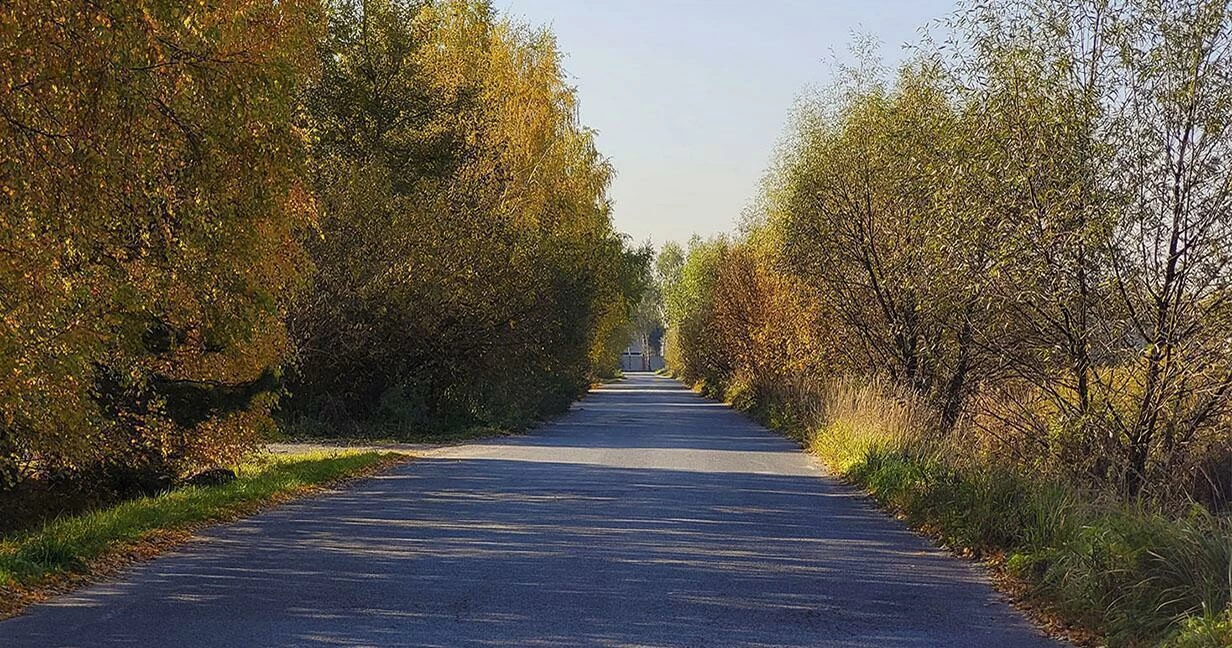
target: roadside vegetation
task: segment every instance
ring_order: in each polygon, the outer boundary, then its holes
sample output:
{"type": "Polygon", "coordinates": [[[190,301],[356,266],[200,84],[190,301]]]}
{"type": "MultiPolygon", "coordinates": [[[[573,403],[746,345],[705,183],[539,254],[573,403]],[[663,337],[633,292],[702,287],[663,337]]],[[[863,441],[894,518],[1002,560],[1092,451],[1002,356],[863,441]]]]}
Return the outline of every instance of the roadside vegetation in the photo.
{"type": "Polygon", "coordinates": [[[24,605],[42,595],[78,583],[189,538],[190,532],[204,525],[248,515],[269,504],[282,502],[304,495],[344,479],[364,475],[407,459],[403,454],[369,452],[331,453],[316,452],[291,455],[265,455],[234,466],[235,479],[226,483],[202,486],[185,486],[158,495],[130,500],[115,506],[56,519],[37,528],[0,538],[0,617],[15,613],[24,605]]]}
{"type": "Polygon", "coordinates": [[[952,20],[953,43],[924,43],[900,70],[884,70],[861,42],[833,86],[805,97],[767,177],[764,193],[737,235],[664,247],[657,261],[668,328],[667,355],[672,371],[704,392],[733,402],[800,438],[838,471],[944,542],[993,559],[1054,616],[1089,629],[1113,645],[1232,646],[1232,213],[1232,57],[1232,16],[1225,2],[1058,0],[969,2],[952,20]]]}
{"type": "Polygon", "coordinates": [[[497,19],[486,2],[341,2],[332,6],[325,35],[317,44],[320,75],[306,87],[304,104],[309,157],[308,176],[317,204],[315,231],[304,247],[315,270],[312,288],[290,306],[287,322],[294,348],[283,418],[335,430],[386,433],[400,429],[520,428],[543,414],[563,411],[595,378],[616,366],[653,252],[633,249],[612,229],[605,192],[613,170],[595,148],[591,133],[576,121],[576,99],[565,79],[552,33],[497,19]]]}
{"type": "Polygon", "coordinates": [[[606,190],[613,171],[581,123],[550,31],[508,21],[482,0],[302,0],[207,3],[161,0],[85,3],[18,0],[0,6],[0,511],[36,506],[75,511],[156,492],[199,470],[240,461],[266,439],[291,435],[412,437],[520,427],[564,408],[594,380],[615,371],[653,256],[613,230],[606,190]]]}

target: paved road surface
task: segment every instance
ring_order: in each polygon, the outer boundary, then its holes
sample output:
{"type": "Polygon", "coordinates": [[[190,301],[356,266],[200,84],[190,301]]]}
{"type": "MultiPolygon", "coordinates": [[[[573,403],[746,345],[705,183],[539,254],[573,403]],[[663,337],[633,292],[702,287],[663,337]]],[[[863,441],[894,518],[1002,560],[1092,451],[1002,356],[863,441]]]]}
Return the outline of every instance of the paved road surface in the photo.
{"type": "Polygon", "coordinates": [[[871,507],[865,498],[822,474],[793,444],[661,377],[636,375],[588,396],[571,413],[531,435],[436,450],[426,458],[340,492],[285,506],[239,523],[210,530],[207,540],[134,568],[119,582],[94,586],[0,624],[0,646],[627,646],[1052,646],[994,593],[975,567],[945,555],[871,507]]]}

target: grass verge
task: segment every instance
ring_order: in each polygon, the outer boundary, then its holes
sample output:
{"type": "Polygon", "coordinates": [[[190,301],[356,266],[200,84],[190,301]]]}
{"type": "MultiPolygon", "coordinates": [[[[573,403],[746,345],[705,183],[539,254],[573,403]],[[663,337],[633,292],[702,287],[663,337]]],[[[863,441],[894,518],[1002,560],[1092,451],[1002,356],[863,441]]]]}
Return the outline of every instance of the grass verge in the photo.
{"type": "Polygon", "coordinates": [[[158,496],[136,499],[105,509],[55,520],[38,529],[0,539],[0,619],[17,614],[29,604],[91,582],[137,560],[143,559],[191,539],[191,532],[205,525],[248,516],[267,506],[298,498],[353,478],[366,476],[410,459],[406,454],[373,452],[318,452],[293,455],[263,456],[235,467],[238,479],[226,484],[206,487],[184,487],[158,496]]]}
{"type": "Polygon", "coordinates": [[[474,426],[470,427],[410,433],[398,433],[385,431],[378,429],[368,429],[345,435],[284,434],[268,440],[272,444],[316,444],[344,448],[350,446],[360,448],[385,445],[410,444],[437,445],[454,445],[479,440],[520,435],[522,432],[489,426],[474,426]]]}
{"type": "Polygon", "coordinates": [[[971,548],[976,554],[992,558],[994,565],[1023,586],[1022,593],[1064,620],[1094,631],[1111,646],[1232,647],[1232,616],[1229,566],[1232,562],[1232,525],[1198,507],[1180,519],[1165,517],[1148,506],[1098,500],[1065,485],[1043,483],[994,466],[961,467],[915,455],[906,449],[874,448],[843,473],[913,525],[925,529],[951,547],[971,548]]]}
{"type": "Polygon", "coordinates": [[[821,391],[789,398],[727,394],[731,401],[769,425],[799,439],[835,472],[863,488],[885,507],[956,552],[987,558],[1002,586],[1026,604],[1036,617],[1082,643],[1132,647],[1215,648],[1232,646],[1232,518],[1214,515],[1196,505],[1184,516],[1166,516],[1148,502],[1127,502],[1019,470],[988,456],[981,456],[960,440],[938,438],[929,411],[906,395],[890,393],[874,384],[834,384],[821,391]]]}

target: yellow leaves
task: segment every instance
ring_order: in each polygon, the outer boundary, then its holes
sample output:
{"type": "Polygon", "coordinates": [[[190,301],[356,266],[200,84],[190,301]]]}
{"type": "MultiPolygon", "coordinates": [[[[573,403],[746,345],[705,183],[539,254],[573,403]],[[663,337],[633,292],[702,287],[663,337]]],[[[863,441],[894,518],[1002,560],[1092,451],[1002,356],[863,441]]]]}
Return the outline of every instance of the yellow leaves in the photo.
{"type": "Polygon", "coordinates": [[[620,244],[610,245],[598,156],[585,155],[571,117],[554,104],[560,80],[552,68],[521,65],[539,56],[529,41],[502,32],[479,2],[364,6],[367,48],[354,48],[360,15],[337,21],[321,87],[312,92],[313,138],[320,166],[316,198],[324,205],[319,232],[311,244],[320,293],[309,295],[292,315],[307,331],[303,382],[299,392],[319,393],[361,411],[374,405],[353,394],[400,393],[405,387],[362,368],[369,361],[386,368],[388,374],[409,376],[450,397],[451,402],[418,404],[442,410],[474,398],[474,410],[458,414],[470,417],[501,409],[492,403],[506,401],[514,411],[534,410],[541,381],[582,383],[596,338],[609,332],[611,304],[622,297],[616,289],[620,244]],[[358,114],[357,123],[381,123],[385,115],[420,115],[380,134],[343,130],[335,121],[336,114],[358,114]],[[361,69],[368,69],[383,83],[375,89],[361,69]],[[380,102],[355,103],[355,97],[380,97],[380,102]],[[329,339],[329,353],[316,352],[329,339]]]}
{"type": "MultiPolygon", "coordinates": [[[[285,30],[264,31],[253,56],[236,56],[237,38],[270,15],[268,4],[149,2],[118,3],[107,13],[78,4],[19,0],[20,12],[36,18],[14,25],[0,12],[1,87],[14,88],[30,79],[46,79],[4,107],[17,122],[50,133],[0,138],[0,158],[15,166],[0,185],[2,199],[21,198],[21,220],[0,217],[0,286],[21,286],[21,292],[4,291],[5,325],[18,342],[0,345],[0,364],[18,367],[18,373],[0,375],[1,408],[21,417],[32,435],[31,451],[61,456],[76,466],[131,446],[96,407],[102,370],[116,370],[116,399],[132,399],[161,372],[186,380],[252,378],[281,361],[286,337],[270,303],[283,301],[301,271],[295,230],[314,216],[311,196],[297,185],[299,136],[290,124],[297,85],[307,71],[304,34],[309,32],[309,13],[297,14],[285,30]],[[40,446],[53,429],[72,428],[82,434],[81,416],[93,418],[96,448],[40,446]],[[185,337],[171,351],[157,350],[147,334],[161,322],[185,337]],[[206,326],[230,332],[225,347],[211,349],[192,329],[206,326]],[[210,59],[209,69],[177,64],[189,54],[210,59]],[[54,57],[41,54],[49,41],[71,53],[54,57]],[[197,149],[185,131],[207,145],[197,149]],[[40,394],[55,389],[55,400],[40,394]]],[[[157,423],[155,413],[132,415],[142,420],[139,430],[163,430],[140,441],[155,445],[192,443],[190,434],[157,423]]],[[[306,11],[308,4],[281,3],[278,12],[306,11]]],[[[230,442],[244,443],[245,430],[236,428],[230,442]]],[[[12,457],[0,446],[0,472],[12,457]]],[[[260,418],[267,403],[252,412],[260,418]]]]}

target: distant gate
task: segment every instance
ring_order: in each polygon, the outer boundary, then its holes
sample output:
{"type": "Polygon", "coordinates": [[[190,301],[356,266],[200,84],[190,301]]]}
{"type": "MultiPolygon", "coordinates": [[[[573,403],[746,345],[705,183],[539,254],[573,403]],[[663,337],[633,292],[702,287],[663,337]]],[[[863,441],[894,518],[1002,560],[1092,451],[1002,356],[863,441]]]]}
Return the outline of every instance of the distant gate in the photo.
{"type": "Polygon", "coordinates": [[[648,355],[638,352],[631,352],[627,351],[621,355],[621,369],[626,372],[649,371],[659,371],[665,367],[664,359],[658,355],[648,355]]]}

